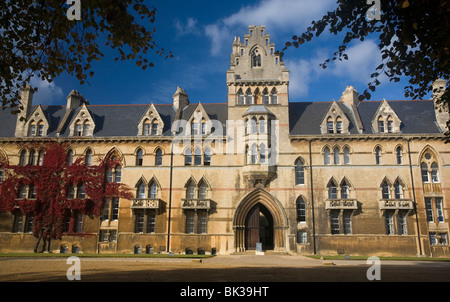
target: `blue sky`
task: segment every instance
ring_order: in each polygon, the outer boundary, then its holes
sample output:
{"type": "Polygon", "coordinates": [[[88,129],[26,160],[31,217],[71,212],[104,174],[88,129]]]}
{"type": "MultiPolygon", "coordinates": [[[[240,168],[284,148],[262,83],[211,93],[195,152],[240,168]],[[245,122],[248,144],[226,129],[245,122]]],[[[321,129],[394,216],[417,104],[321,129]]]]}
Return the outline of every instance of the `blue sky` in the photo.
{"type": "MultiPolygon", "coordinates": [[[[187,91],[191,102],[214,103],[226,103],[226,72],[229,67],[231,46],[235,36],[243,37],[248,32],[248,25],[264,25],[277,49],[281,51],[285,42],[290,40],[293,34],[301,34],[313,20],[318,19],[327,12],[335,8],[335,0],[300,0],[208,1],[204,0],[190,1],[148,1],[148,5],[153,5],[157,8],[156,19],[156,41],[162,47],[173,52],[175,58],[165,59],[155,55],[151,56],[156,66],[144,71],[137,67],[133,61],[114,62],[114,51],[104,48],[105,57],[99,62],[93,64],[94,77],[89,79],[89,84],[80,85],[77,79],[66,74],[61,75],[51,83],[34,80],[32,84],[39,87],[39,91],[34,97],[33,104],[54,105],[65,105],[67,96],[71,90],[77,90],[89,100],[91,104],[134,104],[171,103],[173,94],[179,86],[187,91]]],[[[325,71],[318,65],[328,58],[331,58],[342,37],[326,33],[296,49],[292,47],[286,51],[284,58],[286,66],[290,71],[290,102],[338,100],[347,85],[353,85],[361,94],[367,86],[371,75],[382,60],[376,39],[353,42],[348,50],[349,60],[332,64],[325,71]]],[[[403,92],[404,81],[395,84],[385,80],[372,95],[372,100],[394,100],[405,99],[403,92]]]]}

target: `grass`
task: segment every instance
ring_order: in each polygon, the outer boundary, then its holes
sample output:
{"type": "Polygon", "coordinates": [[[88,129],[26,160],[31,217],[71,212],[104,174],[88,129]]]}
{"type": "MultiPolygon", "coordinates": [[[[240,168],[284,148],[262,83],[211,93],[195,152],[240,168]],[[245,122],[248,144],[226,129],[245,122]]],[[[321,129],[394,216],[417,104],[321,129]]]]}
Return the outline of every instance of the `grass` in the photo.
{"type": "Polygon", "coordinates": [[[41,257],[49,258],[53,257],[57,258],[59,257],[66,258],[72,256],[82,257],[101,258],[189,258],[194,259],[215,257],[211,255],[197,255],[175,254],[165,254],[167,253],[159,254],[103,254],[69,253],[0,253],[0,257],[8,257],[12,258],[16,257],[21,258],[43,258],[41,257]]]}

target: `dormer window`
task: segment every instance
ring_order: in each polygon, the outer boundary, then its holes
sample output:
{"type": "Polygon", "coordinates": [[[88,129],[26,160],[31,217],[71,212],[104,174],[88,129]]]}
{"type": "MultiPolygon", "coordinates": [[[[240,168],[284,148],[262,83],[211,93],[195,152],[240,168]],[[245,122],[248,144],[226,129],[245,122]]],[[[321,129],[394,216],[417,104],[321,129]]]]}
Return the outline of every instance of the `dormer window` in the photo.
{"type": "Polygon", "coordinates": [[[327,133],[331,134],[334,133],[334,125],[332,117],[328,117],[327,122],[327,133]]]}
{"type": "Polygon", "coordinates": [[[33,121],[30,123],[29,132],[29,136],[35,136],[36,134],[36,125],[35,121],[33,121]]]}
{"type": "Polygon", "coordinates": [[[75,128],[75,136],[82,136],[82,125],[80,120],[79,119],[76,123],[75,128]]]}
{"type": "Polygon", "coordinates": [[[385,125],[383,117],[380,116],[378,119],[378,132],[380,133],[384,133],[385,131],[385,125]]]}
{"type": "Polygon", "coordinates": [[[145,136],[149,136],[150,134],[150,122],[147,118],[144,122],[143,129],[143,135],[145,136]]]}
{"type": "Polygon", "coordinates": [[[37,135],[39,136],[43,136],[44,134],[44,125],[43,121],[39,121],[38,126],[38,131],[37,135]]]}
{"type": "Polygon", "coordinates": [[[155,118],[152,123],[151,134],[151,135],[155,136],[158,135],[158,122],[155,118]]]}
{"type": "Polygon", "coordinates": [[[341,133],[343,132],[343,128],[342,119],[339,117],[338,116],[336,123],[336,133],[341,133]]]}

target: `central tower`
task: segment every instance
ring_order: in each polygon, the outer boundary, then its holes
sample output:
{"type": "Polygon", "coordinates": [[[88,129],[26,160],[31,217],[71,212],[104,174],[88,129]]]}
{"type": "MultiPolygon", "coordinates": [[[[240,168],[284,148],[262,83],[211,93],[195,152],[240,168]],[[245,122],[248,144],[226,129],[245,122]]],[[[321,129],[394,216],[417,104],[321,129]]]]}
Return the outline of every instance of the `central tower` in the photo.
{"type": "Polygon", "coordinates": [[[249,26],[249,32],[245,35],[243,40],[239,37],[233,40],[230,67],[227,73],[228,105],[228,119],[234,121],[241,121],[244,127],[242,144],[238,145],[238,153],[243,154],[243,173],[248,185],[252,187],[259,183],[269,187],[271,179],[275,177],[280,152],[287,151],[289,147],[287,143],[289,132],[289,72],[281,58],[275,51],[275,45],[270,40],[270,35],[266,33],[264,26],[249,26]]]}

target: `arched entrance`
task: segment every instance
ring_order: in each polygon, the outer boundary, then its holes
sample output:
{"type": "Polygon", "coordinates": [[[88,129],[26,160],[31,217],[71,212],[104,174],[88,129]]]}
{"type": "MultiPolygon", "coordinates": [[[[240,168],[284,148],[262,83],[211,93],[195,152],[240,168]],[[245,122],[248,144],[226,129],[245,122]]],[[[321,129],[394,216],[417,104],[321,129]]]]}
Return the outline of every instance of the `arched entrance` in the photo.
{"type": "Polygon", "coordinates": [[[273,220],[272,216],[270,212],[265,206],[259,203],[251,208],[246,217],[245,224],[245,246],[246,250],[252,250],[256,249],[256,244],[261,242],[263,250],[273,250],[274,246],[273,241],[273,220]]]}
{"type": "Polygon", "coordinates": [[[234,214],[233,223],[233,227],[235,234],[235,252],[243,252],[247,250],[255,250],[257,242],[261,242],[264,250],[286,251],[285,240],[287,225],[287,217],[281,204],[268,192],[261,188],[257,188],[246,195],[238,205],[234,214]]]}

